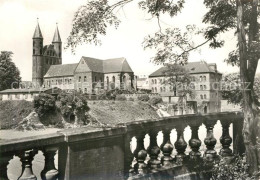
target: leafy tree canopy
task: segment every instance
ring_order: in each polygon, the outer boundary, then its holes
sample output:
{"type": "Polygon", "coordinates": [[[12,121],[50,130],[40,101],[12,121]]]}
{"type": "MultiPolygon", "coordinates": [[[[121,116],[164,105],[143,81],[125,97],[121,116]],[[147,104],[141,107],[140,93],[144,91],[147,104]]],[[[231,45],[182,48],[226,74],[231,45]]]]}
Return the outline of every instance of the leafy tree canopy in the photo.
{"type": "Polygon", "coordinates": [[[20,81],[21,81],[20,72],[13,62],[12,61],[12,55],[13,53],[9,51],[1,51],[0,58],[0,91],[7,89],[13,88],[17,88],[20,81]]]}
{"type": "MultiPolygon", "coordinates": [[[[235,104],[242,104],[242,100],[243,98],[241,90],[241,82],[239,73],[230,73],[232,74],[228,74],[222,77],[222,98],[226,100],[228,100],[228,102],[235,104]]],[[[257,102],[260,107],[260,102],[259,104],[260,98],[260,77],[255,77],[254,86],[254,96],[255,102],[257,102]]]]}
{"type": "Polygon", "coordinates": [[[40,95],[35,97],[33,102],[34,106],[36,112],[38,113],[39,117],[42,117],[49,114],[54,113],[55,109],[55,98],[51,95],[44,93],[40,93],[42,94],[38,94],[40,95]]]}

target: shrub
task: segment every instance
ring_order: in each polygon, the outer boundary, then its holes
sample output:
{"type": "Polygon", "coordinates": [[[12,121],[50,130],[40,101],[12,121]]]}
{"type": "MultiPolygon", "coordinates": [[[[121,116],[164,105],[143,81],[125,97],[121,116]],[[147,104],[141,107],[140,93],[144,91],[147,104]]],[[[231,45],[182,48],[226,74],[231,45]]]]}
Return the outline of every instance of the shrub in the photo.
{"type": "Polygon", "coordinates": [[[160,97],[152,97],[149,101],[149,102],[151,105],[155,105],[162,102],[162,98],[160,97]]]}
{"type": "Polygon", "coordinates": [[[134,98],[130,97],[129,100],[130,101],[134,101],[134,98]]]}
{"type": "Polygon", "coordinates": [[[212,175],[212,180],[220,180],[235,179],[248,180],[252,180],[255,178],[249,176],[248,169],[249,165],[246,163],[246,159],[245,156],[240,157],[242,156],[235,155],[237,156],[232,157],[232,159],[222,158],[221,159],[217,164],[215,164],[212,175]]]}
{"type": "Polygon", "coordinates": [[[125,95],[117,95],[116,98],[116,100],[121,101],[126,101],[126,99],[125,95]]]}
{"type": "Polygon", "coordinates": [[[150,100],[148,99],[150,99],[148,95],[144,94],[146,95],[142,95],[138,96],[138,100],[141,101],[145,101],[146,102],[150,100]]]}
{"type": "Polygon", "coordinates": [[[48,94],[42,93],[40,94],[34,98],[33,104],[36,112],[39,116],[39,117],[43,117],[45,115],[49,115],[47,114],[54,113],[55,111],[55,98],[52,96],[48,94]]]}
{"type": "Polygon", "coordinates": [[[85,118],[85,113],[90,110],[90,109],[87,102],[87,97],[82,94],[78,93],[73,93],[75,94],[70,93],[66,93],[64,92],[60,94],[59,93],[57,100],[58,98],[59,103],[56,104],[59,104],[59,108],[63,116],[63,117],[68,118],[72,115],[74,115],[85,123],[86,117],[85,118]]]}

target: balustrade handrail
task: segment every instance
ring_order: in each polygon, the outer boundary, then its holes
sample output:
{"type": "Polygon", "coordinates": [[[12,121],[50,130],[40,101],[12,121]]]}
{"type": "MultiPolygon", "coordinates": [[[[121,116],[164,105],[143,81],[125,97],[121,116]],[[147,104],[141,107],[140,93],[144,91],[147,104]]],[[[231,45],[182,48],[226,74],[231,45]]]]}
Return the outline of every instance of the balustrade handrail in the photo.
{"type": "Polygon", "coordinates": [[[242,120],[243,116],[243,112],[222,112],[220,113],[196,114],[173,116],[165,117],[156,119],[142,120],[124,123],[121,123],[111,128],[94,128],[90,130],[86,131],[84,127],[82,128],[63,130],[53,133],[46,135],[42,135],[26,137],[14,139],[10,139],[6,140],[4,139],[0,139],[0,153],[5,153],[3,152],[22,150],[37,147],[47,146],[61,143],[66,142],[74,141],[78,141],[91,138],[100,138],[105,137],[112,136],[119,133],[122,134],[133,131],[137,131],[141,129],[149,129],[153,128],[166,126],[180,123],[184,125],[200,124],[206,121],[227,120],[231,120],[232,123],[238,120],[242,120]]]}
{"type": "MultiPolygon", "coordinates": [[[[88,150],[93,142],[102,141],[104,144],[109,142],[113,143],[119,141],[124,143],[123,148],[124,163],[123,167],[125,172],[131,172],[129,168],[134,156],[138,162],[135,171],[145,175],[146,164],[145,159],[148,152],[151,158],[147,166],[155,168],[161,164],[157,158],[160,148],[164,155],[162,162],[165,167],[169,166],[172,159],[169,153],[172,151],[173,145],[169,142],[170,130],[176,128],[178,137],[177,142],[174,144],[178,153],[176,157],[176,161],[183,158],[187,144],[183,138],[183,131],[186,126],[190,126],[193,132],[192,138],[194,142],[189,142],[193,152],[190,156],[195,158],[200,155],[198,150],[200,145],[190,144],[195,142],[198,144],[196,135],[198,127],[203,124],[205,125],[209,134],[207,136],[213,132],[212,128],[215,124],[217,120],[220,120],[223,128],[223,137],[228,140],[227,144],[222,153],[225,154],[230,154],[229,146],[233,140],[229,143],[230,139],[227,133],[230,124],[233,123],[233,134],[235,134],[242,129],[241,125],[243,121],[243,114],[240,112],[223,112],[219,113],[198,114],[174,116],[155,119],[143,120],[117,124],[115,127],[106,127],[102,128],[98,127],[86,127],[74,129],[62,130],[52,134],[35,136],[23,138],[7,140],[0,139],[0,157],[4,157],[6,155],[11,158],[10,154],[17,154],[17,152],[26,152],[20,156],[22,162],[27,163],[33,160],[27,157],[34,156],[35,152],[34,150],[43,150],[46,159],[49,159],[45,169],[42,173],[46,175],[48,173],[48,169],[55,169],[53,163],[49,163],[49,161],[53,161],[53,158],[57,149],[59,149],[59,156],[67,156],[69,146],[75,144],[86,144],[88,150]],[[137,143],[142,144],[144,135],[148,133],[151,138],[150,147],[145,150],[143,145],[139,145],[133,153],[133,155],[129,148],[129,143],[134,135],[137,137],[137,143]],[[157,147],[156,142],[157,133],[162,130],[165,134],[165,138],[162,147],[157,147]],[[151,146],[155,146],[155,149],[151,146]]],[[[213,137],[208,137],[208,139],[204,141],[209,149],[206,153],[216,153],[210,149],[214,148],[215,144],[211,142],[213,137]]],[[[4,172],[8,163],[9,159],[0,158],[1,172],[4,172]]],[[[63,177],[72,175],[67,174],[65,165],[62,170],[58,170],[62,172],[63,177]]],[[[66,159],[72,157],[63,157],[59,164],[64,162],[66,159]]],[[[5,172],[3,176],[8,177],[5,172]]],[[[57,176],[58,172],[57,170],[55,177],[57,176]]]]}

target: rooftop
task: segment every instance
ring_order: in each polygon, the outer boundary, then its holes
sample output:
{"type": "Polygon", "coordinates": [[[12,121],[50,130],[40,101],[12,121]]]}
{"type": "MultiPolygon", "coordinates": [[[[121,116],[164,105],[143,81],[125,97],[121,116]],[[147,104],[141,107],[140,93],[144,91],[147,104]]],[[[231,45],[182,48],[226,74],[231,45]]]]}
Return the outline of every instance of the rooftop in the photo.
{"type": "MultiPolygon", "coordinates": [[[[190,74],[208,73],[218,73],[220,74],[220,72],[218,72],[218,71],[211,68],[210,65],[216,65],[214,64],[209,64],[205,62],[201,62],[202,61],[198,62],[191,62],[183,66],[190,72],[190,74]]],[[[167,68],[166,66],[162,67],[157,70],[148,76],[150,77],[154,77],[165,76],[164,72],[168,69],[167,68]]]]}

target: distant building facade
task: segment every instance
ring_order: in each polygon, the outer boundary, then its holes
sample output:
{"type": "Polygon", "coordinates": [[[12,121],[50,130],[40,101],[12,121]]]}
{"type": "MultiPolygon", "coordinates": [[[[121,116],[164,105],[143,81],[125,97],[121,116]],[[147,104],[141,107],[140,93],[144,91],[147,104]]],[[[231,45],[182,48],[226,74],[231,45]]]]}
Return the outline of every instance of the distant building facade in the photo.
{"type": "MultiPolygon", "coordinates": [[[[186,97],[185,103],[191,106],[191,111],[203,113],[216,112],[221,112],[221,94],[219,90],[219,86],[222,78],[222,74],[217,71],[217,67],[215,63],[208,64],[208,63],[202,61],[200,62],[191,62],[184,66],[187,69],[191,76],[191,81],[194,86],[195,90],[195,98],[191,99],[190,97],[186,97]]],[[[158,93],[162,96],[163,100],[172,103],[176,103],[176,99],[179,95],[178,92],[173,92],[173,88],[169,85],[163,83],[167,77],[165,77],[165,71],[167,67],[162,67],[150,75],[149,76],[149,82],[150,88],[153,93],[158,93]]]]}
{"type": "Polygon", "coordinates": [[[87,57],[82,57],[78,63],[74,64],[62,64],[62,43],[59,31],[57,26],[53,38],[52,44],[43,46],[43,37],[38,23],[35,30],[33,37],[33,55],[32,78],[32,83],[37,87],[46,87],[44,88],[56,87],[67,90],[75,90],[80,91],[86,93],[94,93],[101,89],[109,89],[116,88],[127,89],[136,88],[136,79],[132,70],[125,58],[119,58],[103,60],[87,57]]]}
{"type": "Polygon", "coordinates": [[[138,90],[143,89],[148,89],[146,90],[150,89],[149,83],[149,79],[148,76],[144,75],[140,75],[142,76],[137,76],[137,89],[140,89],[138,90]]]}

